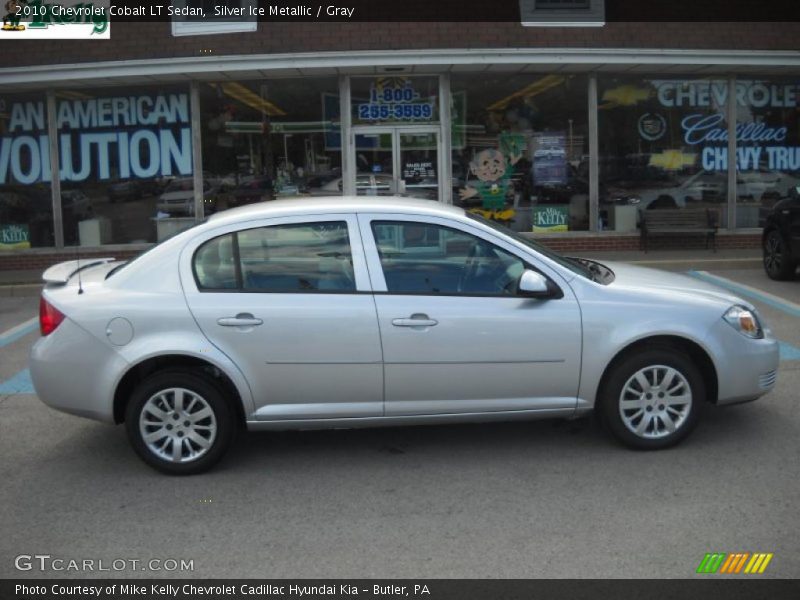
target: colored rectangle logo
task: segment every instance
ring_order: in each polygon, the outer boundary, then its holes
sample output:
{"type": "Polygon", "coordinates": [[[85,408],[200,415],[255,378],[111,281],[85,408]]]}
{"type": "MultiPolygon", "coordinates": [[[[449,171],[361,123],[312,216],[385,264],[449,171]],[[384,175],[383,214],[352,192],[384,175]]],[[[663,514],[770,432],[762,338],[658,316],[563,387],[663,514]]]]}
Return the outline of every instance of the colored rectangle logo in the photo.
{"type": "Polygon", "coordinates": [[[724,553],[719,552],[715,553],[706,553],[697,568],[696,573],[701,574],[763,574],[774,555],[773,553],[752,553],[746,552],[724,553]]]}

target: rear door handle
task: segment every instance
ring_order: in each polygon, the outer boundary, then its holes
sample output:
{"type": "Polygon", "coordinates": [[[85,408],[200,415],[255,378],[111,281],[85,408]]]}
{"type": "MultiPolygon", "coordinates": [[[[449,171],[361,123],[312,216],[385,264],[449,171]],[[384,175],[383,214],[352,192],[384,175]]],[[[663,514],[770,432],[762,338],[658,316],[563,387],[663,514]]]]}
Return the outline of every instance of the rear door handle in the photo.
{"type": "Polygon", "coordinates": [[[399,318],[391,320],[393,325],[399,327],[405,327],[420,328],[436,326],[439,322],[435,319],[431,319],[425,314],[417,313],[408,318],[399,318]]]}
{"type": "Polygon", "coordinates": [[[249,327],[258,326],[263,324],[263,319],[255,318],[252,314],[246,313],[241,313],[233,317],[229,317],[219,318],[217,321],[218,325],[228,327],[249,327]]]}

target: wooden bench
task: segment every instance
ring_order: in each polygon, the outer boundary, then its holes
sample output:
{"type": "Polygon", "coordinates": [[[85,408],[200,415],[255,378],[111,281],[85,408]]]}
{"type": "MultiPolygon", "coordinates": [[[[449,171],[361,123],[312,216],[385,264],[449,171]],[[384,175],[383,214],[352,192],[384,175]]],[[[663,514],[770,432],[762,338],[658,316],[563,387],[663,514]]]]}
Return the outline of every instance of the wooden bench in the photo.
{"type": "Polygon", "coordinates": [[[688,234],[694,233],[706,235],[706,249],[711,241],[714,253],[716,251],[717,211],[713,209],[685,209],[662,209],[640,210],[640,228],[641,232],[640,243],[641,248],[647,253],[649,236],[655,235],[688,234]]]}

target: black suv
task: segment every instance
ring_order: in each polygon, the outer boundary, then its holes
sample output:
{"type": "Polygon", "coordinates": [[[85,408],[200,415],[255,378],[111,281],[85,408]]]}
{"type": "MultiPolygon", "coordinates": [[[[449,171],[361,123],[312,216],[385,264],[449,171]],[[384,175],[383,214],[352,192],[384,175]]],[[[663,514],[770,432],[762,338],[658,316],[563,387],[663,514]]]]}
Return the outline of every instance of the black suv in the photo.
{"type": "Polygon", "coordinates": [[[763,260],[765,271],[771,279],[784,280],[793,278],[797,266],[800,261],[800,188],[791,188],[787,198],[782,199],[775,204],[766,219],[762,236],[763,260]]]}

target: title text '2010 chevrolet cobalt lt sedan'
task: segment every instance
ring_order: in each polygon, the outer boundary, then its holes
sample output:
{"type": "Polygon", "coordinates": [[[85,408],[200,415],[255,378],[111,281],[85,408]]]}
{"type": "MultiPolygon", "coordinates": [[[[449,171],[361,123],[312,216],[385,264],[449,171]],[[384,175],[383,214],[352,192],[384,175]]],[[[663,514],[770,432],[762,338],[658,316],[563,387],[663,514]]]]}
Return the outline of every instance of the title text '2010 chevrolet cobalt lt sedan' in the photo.
{"type": "Polygon", "coordinates": [[[339,198],[260,203],[220,213],[125,264],[108,259],[63,262],[46,271],[40,310],[42,337],[32,349],[31,372],[38,396],[53,408],[111,423],[125,423],[134,450],[150,465],[173,474],[205,471],[224,454],[239,423],[253,430],[307,429],[577,416],[596,408],[613,435],[634,448],[657,449],[675,444],[694,428],[700,403],[728,404],[756,399],[774,387],[779,348],[752,305],[721,290],[680,275],[629,266],[560,257],[528,239],[458,209],[433,202],[339,198]]]}

